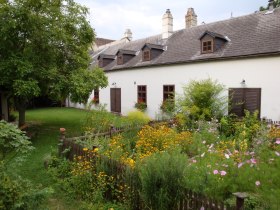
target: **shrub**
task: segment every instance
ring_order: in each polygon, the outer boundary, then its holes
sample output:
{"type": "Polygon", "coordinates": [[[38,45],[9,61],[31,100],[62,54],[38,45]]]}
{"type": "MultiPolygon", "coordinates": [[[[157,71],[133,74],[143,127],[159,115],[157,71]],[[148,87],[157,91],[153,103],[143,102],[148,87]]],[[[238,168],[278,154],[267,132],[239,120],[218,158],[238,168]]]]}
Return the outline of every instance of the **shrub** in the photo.
{"type": "Polygon", "coordinates": [[[146,124],[151,120],[149,116],[140,111],[131,111],[133,112],[129,112],[127,115],[127,117],[131,123],[132,122],[134,124],[146,124]]]}
{"type": "Polygon", "coordinates": [[[220,119],[223,115],[225,113],[225,109],[227,105],[226,98],[222,94],[224,90],[224,86],[210,79],[204,79],[206,80],[196,81],[192,80],[188,85],[184,87],[184,91],[183,95],[178,100],[178,109],[181,114],[180,116],[183,121],[184,125],[190,128],[195,127],[195,121],[200,120],[205,120],[209,121],[213,118],[220,119]]]}
{"type": "Polygon", "coordinates": [[[147,109],[147,104],[144,102],[138,101],[140,102],[135,103],[135,108],[143,112],[144,111],[147,109]]]}
{"type": "Polygon", "coordinates": [[[147,209],[159,209],[164,210],[175,209],[176,206],[179,200],[181,200],[184,195],[184,190],[186,189],[182,185],[182,181],[184,174],[186,164],[187,156],[182,154],[178,151],[174,151],[170,153],[166,152],[156,153],[146,159],[144,164],[140,164],[138,169],[141,183],[140,191],[140,195],[143,200],[145,205],[147,209]]]}
{"type": "Polygon", "coordinates": [[[7,160],[7,154],[14,152],[14,156],[10,157],[10,159],[14,158],[15,155],[15,161],[19,162],[23,161],[25,157],[29,154],[30,151],[34,149],[34,148],[31,144],[28,137],[26,136],[24,132],[19,129],[14,125],[6,122],[7,121],[0,121],[0,161],[3,160],[6,162],[10,160],[7,160]]]}

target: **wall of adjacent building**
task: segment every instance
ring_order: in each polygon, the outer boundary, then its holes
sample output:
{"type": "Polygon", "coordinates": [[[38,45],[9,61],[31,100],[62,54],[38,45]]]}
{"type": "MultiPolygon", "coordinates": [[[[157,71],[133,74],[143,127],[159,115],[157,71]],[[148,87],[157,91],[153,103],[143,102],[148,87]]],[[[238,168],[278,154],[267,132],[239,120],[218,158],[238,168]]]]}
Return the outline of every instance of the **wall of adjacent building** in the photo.
{"type": "MultiPolygon", "coordinates": [[[[237,59],[218,61],[201,62],[186,64],[168,65],[155,67],[141,68],[111,72],[107,73],[109,84],[107,88],[100,90],[100,104],[106,104],[106,108],[110,111],[110,88],[121,88],[121,106],[122,114],[125,115],[134,109],[135,102],[137,102],[137,85],[147,85],[147,112],[152,118],[156,118],[160,113],[160,108],[163,98],[163,85],[175,85],[176,98],[183,92],[182,87],[187,84],[190,80],[198,80],[210,78],[216,80],[227,88],[239,88],[244,87],[241,83],[244,79],[247,88],[261,88],[261,117],[279,121],[280,119],[280,98],[277,93],[280,89],[280,68],[280,56],[274,56],[268,57],[244,59],[237,59]]],[[[72,106],[84,108],[80,105],[69,104],[72,106]]],[[[224,94],[228,94],[227,89],[224,94]]]]}

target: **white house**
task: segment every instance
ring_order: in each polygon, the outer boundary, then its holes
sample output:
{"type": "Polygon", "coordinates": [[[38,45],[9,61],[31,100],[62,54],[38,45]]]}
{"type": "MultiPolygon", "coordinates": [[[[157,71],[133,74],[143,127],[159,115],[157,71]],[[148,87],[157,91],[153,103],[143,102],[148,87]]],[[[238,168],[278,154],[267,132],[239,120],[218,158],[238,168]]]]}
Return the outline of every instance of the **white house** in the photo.
{"type": "MultiPolygon", "coordinates": [[[[134,109],[136,101],[144,101],[147,105],[147,113],[154,119],[160,111],[160,106],[165,99],[169,97],[171,93],[182,94],[182,86],[186,85],[190,80],[198,80],[210,78],[226,86],[227,90],[226,94],[233,93],[233,101],[243,103],[232,108],[232,112],[242,116],[244,108],[251,111],[260,110],[260,117],[280,121],[280,99],[279,95],[280,85],[280,8],[270,10],[207,24],[197,25],[197,16],[191,7],[185,16],[186,28],[178,31],[173,31],[173,18],[169,9],[165,12],[162,22],[163,28],[162,34],[132,41],[113,43],[96,51],[92,54],[93,64],[102,67],[108,76],[109,86],[94,93],[101,104],[107,104],[108,111],[118,112],[124,115],[134,109]]],[[[89,100],[95,97],[93,92],[89,100]]],[[[70,106],[79,106],[71,103],[70,106]]]]}

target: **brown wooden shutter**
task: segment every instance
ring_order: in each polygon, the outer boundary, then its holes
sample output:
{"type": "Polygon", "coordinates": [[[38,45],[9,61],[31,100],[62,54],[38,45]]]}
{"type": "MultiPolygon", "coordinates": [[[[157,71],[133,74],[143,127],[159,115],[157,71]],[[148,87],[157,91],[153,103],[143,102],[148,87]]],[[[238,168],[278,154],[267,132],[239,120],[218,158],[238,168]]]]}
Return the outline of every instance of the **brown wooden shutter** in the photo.
{"type": "Polygon", "coordinates": [[[111,88],[110,91],[111,112],[116,112],[121,113],[121,88],[111,88]]]}
{"type": "Polygon", "coordinates": [[[244,109],[250,111],[250,113],[254,113],[257,109],[259,113],[258,112],[259,117],[258,115],[259,119],[260,117],[261,98],[261,89],[259,88],[246,88],[245,94],[245,98],[244,109]]]}
{"type": "Polygon", "coordinates": [[[249,113],[254,113],[257,109],[259,113],[259,117],[260,119],[261,95],[261,89],[259,88],[230,88],[229,91],[229,113],[234,114],[235,114],[240,117],[242,117],[246,114],[244,114],[244,110],[247,110],[251,112],[249,113]]]}

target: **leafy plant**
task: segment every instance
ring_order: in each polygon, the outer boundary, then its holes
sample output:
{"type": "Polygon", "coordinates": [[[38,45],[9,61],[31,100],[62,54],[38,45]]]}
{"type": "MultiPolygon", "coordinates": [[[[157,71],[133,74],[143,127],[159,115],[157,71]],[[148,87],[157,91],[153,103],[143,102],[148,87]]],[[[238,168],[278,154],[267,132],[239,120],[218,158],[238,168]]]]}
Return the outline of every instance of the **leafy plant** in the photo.
{"type": "Polygon", "coordinates": [[[220,119],[223,115],[225,113],[225,109],[227,104],[226,98],[222,94],[224,90],[224,86],[220,84],[216,81],[209,79],[197,81],[194,80],[190,81],[189,84],[184,87],[184,91],[183,95],[178,100],[178,110],[180,114],[181,121],[186,127],[191,128],[196,127],[195,122],[199,120],[204,120],[209,121],[213,118],[220,119]]]}
{"type": "Polygon", "coordinates": [[[135,104],[135,108],[143,112],[144,111],[147,109],[147,104],[145,102],[139,101],[136,103],[135,104]]]}

